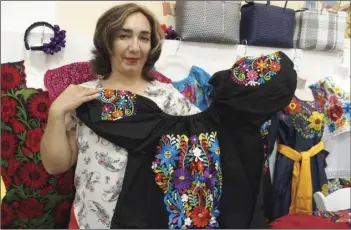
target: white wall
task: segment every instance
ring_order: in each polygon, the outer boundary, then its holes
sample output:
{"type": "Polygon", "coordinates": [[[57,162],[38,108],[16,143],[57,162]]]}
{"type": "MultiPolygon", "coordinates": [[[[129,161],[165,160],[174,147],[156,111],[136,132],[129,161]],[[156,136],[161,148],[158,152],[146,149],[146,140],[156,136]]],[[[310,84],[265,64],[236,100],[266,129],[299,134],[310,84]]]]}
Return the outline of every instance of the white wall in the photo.
{"type": "MultiPolygon", "coordinates": [[[[75,2],[71,1],[59,2],[55,1],[29,2],[7,1],[1,3],[1,63],[14,61],[25,60],[28,86],[44,88],[43,81],[44,73],[49,69],[73,62],[89,60],[92,46],[92,37],[96,19],[107,7],[118,3],[101,1],[89,2],[75,2]],[[29,52],[24,49],[23,36],[25,29],[31,24],[37,21],[46,21],[53,24],[57,23],[63,29],[67,29],[67,47],[61,52],[52,56],[39,52],[29,52]]],[[[178,54],[183,56],[190,65],[197,65],[212,74],[220,70],[229,68],[235,61],[237,45],[226,45],[206,44],[182,42],[178,54]]],[[[302,61],[300,68],[301,72],[308,77],[309,84],[327,76],[333,76],[334,68],[334,64],[338,61],[337,57],[337,53],[308,51],[303,51],[300,56],[302,61]]],[[[350,168],[350,145],[350,136],[346,134],[341,138],[335,138],[329,141],[327,149],[333,150],[329,159],[329,168],[342,167],[350,168]]],[[[162,16],[162,6],[160,9],[160,2],[144,2],[143,4],[149,7],[163,23],[172,23],[171,18],[162,16]]],[[[167,55],[172,54],[176,51],[178,45],[178,41],[166,41],[159,61],[156,66],[162,62],[167,55]]],[[[247,55],[257,56],[257,55],[270,53],[279,50],[276,48],[249,47],[247,55]]],[[[30,38],[31,44],[40,44],[42,29],[38,28],[30,38]]],[[[350,63],[350,48],[346,54],[344,63],[350,63]]],[[[341,85],[345,90],[350,91],[350,87],[349,82],[341,85]]],[[[279,49],[292,56],[293,49],[279,49]]],[[[51,32],[46,31],[45,39],[49,39],[51,32]]],[[[346,45],[350,47],[349,41],[345,41],[346,45]]],[[[336,79],[341,83],[344,79],[336,79]]]]}

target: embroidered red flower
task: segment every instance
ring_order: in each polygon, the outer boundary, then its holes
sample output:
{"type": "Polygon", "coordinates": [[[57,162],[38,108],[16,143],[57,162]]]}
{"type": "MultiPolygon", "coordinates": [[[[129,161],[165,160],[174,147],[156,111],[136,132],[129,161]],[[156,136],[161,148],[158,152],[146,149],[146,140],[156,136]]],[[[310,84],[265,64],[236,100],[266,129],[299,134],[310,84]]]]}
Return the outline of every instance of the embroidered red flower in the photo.
{"type": "Polygon", "coordinates": [[[72,202],[66,201],[68,200],[63,200],[63,201],[59,203],[56,207],[54,211],[55,219],[56,222],[60,224],[64,224],[69,222],[69,215],[68,217],[67,213],[70,213],[71,205],[72,207],[72,202]]]}
{"type": "Polygon", "coordinates": [[[327,112],[328,116],[331,120],[336,121],[343,115],[343,109],[342,107],[338,105],[334,105],[334,106],[328,109],[327,112]]]}
{"type": "Polygon", "coordinates": [[[12,129],[15,134],[21,133],[21,132],[25,131],[26,128],[24,124],[20,121],[19,121],[14,117],[13,116],[10,120],[11,126],[12,124],[12,129]]]}
{"type": "Polygon", "coordinates": [[[44,196],[48,193],[54,189],[55,185],[53,184],[49,184],[49,185],[41,190],[40,193],[41,196],[44,196]]]}
{"type": "Polygon", "coordinates": [[[187,84],[184,88],[182,92],[182,93],[185,97],[186,98],[191,102],[194,103],[196,100],[196,92],[195,88],[194,88],[189,84],[187,84]]]}
{"type": "Polygon", "coordinates": [[[63,194],[67,194],[73,191],[74,189],[74,178],[72,173],[70,172],[68,172],[63,175],[59,180],[58,178],[57,188],[58,192],[62,193],[63,194]]]}
{"type": "Polygon", "coordinates": [[[38,94],[33,94],[28,100],[28,113],[29,115],[42,120],[46,120],[48,116],[48,112],[50,105],[50,100],[47,94],[43,93],[36,93],[38,94]]]}
{"type": "Polygon", "coordinates": [[[32,197],[25,200],[20,201],[18,208],[15,209],[17,214],[20,219],[31,218],[39,217],[43,215],[44,207],[45,206],[36,199],[32,197]]]}
{"type": "Polygon", "coordinates": [[[12,134],[8,132],[1,132],[1,158],[3,159],[7,159],[14,155],[16,151],[17,147],[17,140],[14,134],[12,134]]]}
{"type": "Polygon", "coordinates": [[[42,165],[36,164],[33,162],[31,162],[27,164],[23,164],[20,169],[20,177],[24,185],[30,188],[36,189],[40,189],[41,188],[46,184],[48,179],[48,175],[46,171],[42,165]]]}
{"type": "Polygon", "coordinates": [[[330,105],[333,105],[331,106],[338,104],[339,101],[337,96],[335,95],[331,95],[328,99],[330,105]]]}
{"type": "Polygon", "coordinates": [[[286,111],[291,115],[295,115],[296,113],[300,113],[302,111],[301,104],[295,99],[297,98],[293,98],[289,105],[286,108],[285,106],[285,111],[286,111]]]}
{"type": "Polygon", "coordinates": [[[1,68],[1,89],[7,91],[11,89],[16,90],[23,84],[23,77],[21,76],[21,72],[16,68],[14,66],[8,65],[2,65],[1,68]]]}
{"type": "Polygon", "coordinates": [[[279,63],[273,61],[271,62],[269,67],[270,71],[275,72],[276,72],[280,71],[281,67],[279,63]]]}
{"type": "Polygon", "coordinates": [[[27,133],[26,141],[25,142],[26,146],[34,153],[35,153],[39,152],[40,148],[40,143],[43,133],[42,129],[38,128],[34,128],[36,129],[29,130],[27,133]]]}
{"type": "Polygon", "coordinates": [[[325,97],[320,95],[318,95],[317,98],[317,102],[323,107],[324,107],[326,100],[325,102],[325,97]]]}
{"type": "Polygon", "coordinates": [[[209,223],[210,217],[211,219],[210,213],[205,207],[201,206],[198,206],[194,208],[191,213],[191,218],[193,222],[193,224],[197,227],[202,228],[208,225],[209,223]]]}
{"type": "Polygon", "coordinates": [[[17,159],[13,158],[10,158],[8,161],[7,172],[9,176],[13,176],[17,170],[18,169],[20,168],[20,163],[17,159]]]}
{"type": "Polygon", "coordinates": [[[17,104],[16,100],[7,96],[5,96],[1,98],[1,120],[4,122],[8,122],[11,118],[15,116],[16,112],[16,108],[17,104]]]}
{"type": "Polygon", "coordinates": [[[31,156],[29,155],[32,154],[32,151],[24,146],[22,146],[21,149],[23,154],[27,157],[31,156]]]}
{"type": "Polygon", "coordinates": [[[14,219],[14,212],[11,206],[5,203],[2,203],[1,206],[1,227],[3,228],[11,224],[14,219]]]}

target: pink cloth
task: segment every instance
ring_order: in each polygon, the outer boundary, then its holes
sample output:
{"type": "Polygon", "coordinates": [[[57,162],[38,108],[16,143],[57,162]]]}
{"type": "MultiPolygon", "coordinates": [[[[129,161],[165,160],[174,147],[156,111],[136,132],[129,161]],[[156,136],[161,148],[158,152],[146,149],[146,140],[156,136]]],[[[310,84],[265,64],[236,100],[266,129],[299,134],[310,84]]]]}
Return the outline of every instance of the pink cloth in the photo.
{"type": "MultiPolygon", "coordinates": [[[[44,84],[49,94],[50,99],[54,100],[71,84],[80,84],[97,79],[98,77],[92,73],[91,66],[89,62],[77,62],[69,64],[53,69],[49,70],[45,73],[44,78],[44,84]]],[[[166,77],[162,74],[155,70],[149,71],[155,76],[155,80],[165,83],[173,83],[170,79],[166,77]]]]}
{"type": "Polygon", "coordinates": [[[71,84],[79,84],[93,80],[97,79],[97,75],[92,74],[91,67],[89,62],[77,62],[69,64],[53,69],[49,70],[45,73],[44,78],[44,84],[49,93],[50,100],[54,100],[71,84]]]}

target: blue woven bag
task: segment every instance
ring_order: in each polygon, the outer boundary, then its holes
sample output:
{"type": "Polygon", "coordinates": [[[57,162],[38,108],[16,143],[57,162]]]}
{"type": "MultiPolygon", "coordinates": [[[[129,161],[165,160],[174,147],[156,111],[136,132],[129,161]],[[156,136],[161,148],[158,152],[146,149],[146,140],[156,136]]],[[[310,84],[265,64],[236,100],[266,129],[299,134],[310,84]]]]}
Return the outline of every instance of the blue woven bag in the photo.
{"type": "Polygon", "coordinates": [[[295,22],[295,11],[291,9],[286,9],[287,1],[285,1],[285,5],[283,9],[283,7],[274,6],[270,5],[270,1],[267,1],[267,4],[259,4],[252,2],[247,3],[241,7],[240,37],[241,42],[246,39],[248,45],[261,46],[275,47],[286,48],[293,48],[293,42],[295,22]]]}

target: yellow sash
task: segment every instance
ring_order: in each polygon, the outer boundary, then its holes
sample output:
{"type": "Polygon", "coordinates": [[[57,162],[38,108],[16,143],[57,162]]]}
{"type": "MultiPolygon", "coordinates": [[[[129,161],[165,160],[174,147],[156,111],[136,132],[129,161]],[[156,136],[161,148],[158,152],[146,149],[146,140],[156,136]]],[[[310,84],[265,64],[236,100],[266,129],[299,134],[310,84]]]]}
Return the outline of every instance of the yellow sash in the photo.
{"type": "Polygon", "coordinates": [[[310,163],[310,158],[314,156],[324,149],[324,142],[320,140],[320,142],[311,148],[307,151],[300,152],[300,153],[293,149],[288,146],[282,144],[278,146],[278,151],[282,154],[294,161],[292,176],[291,201],[289,209],[289,213],[295,213],[312,215],[312,202],[313,196],[312,181],[310,163]]]}

